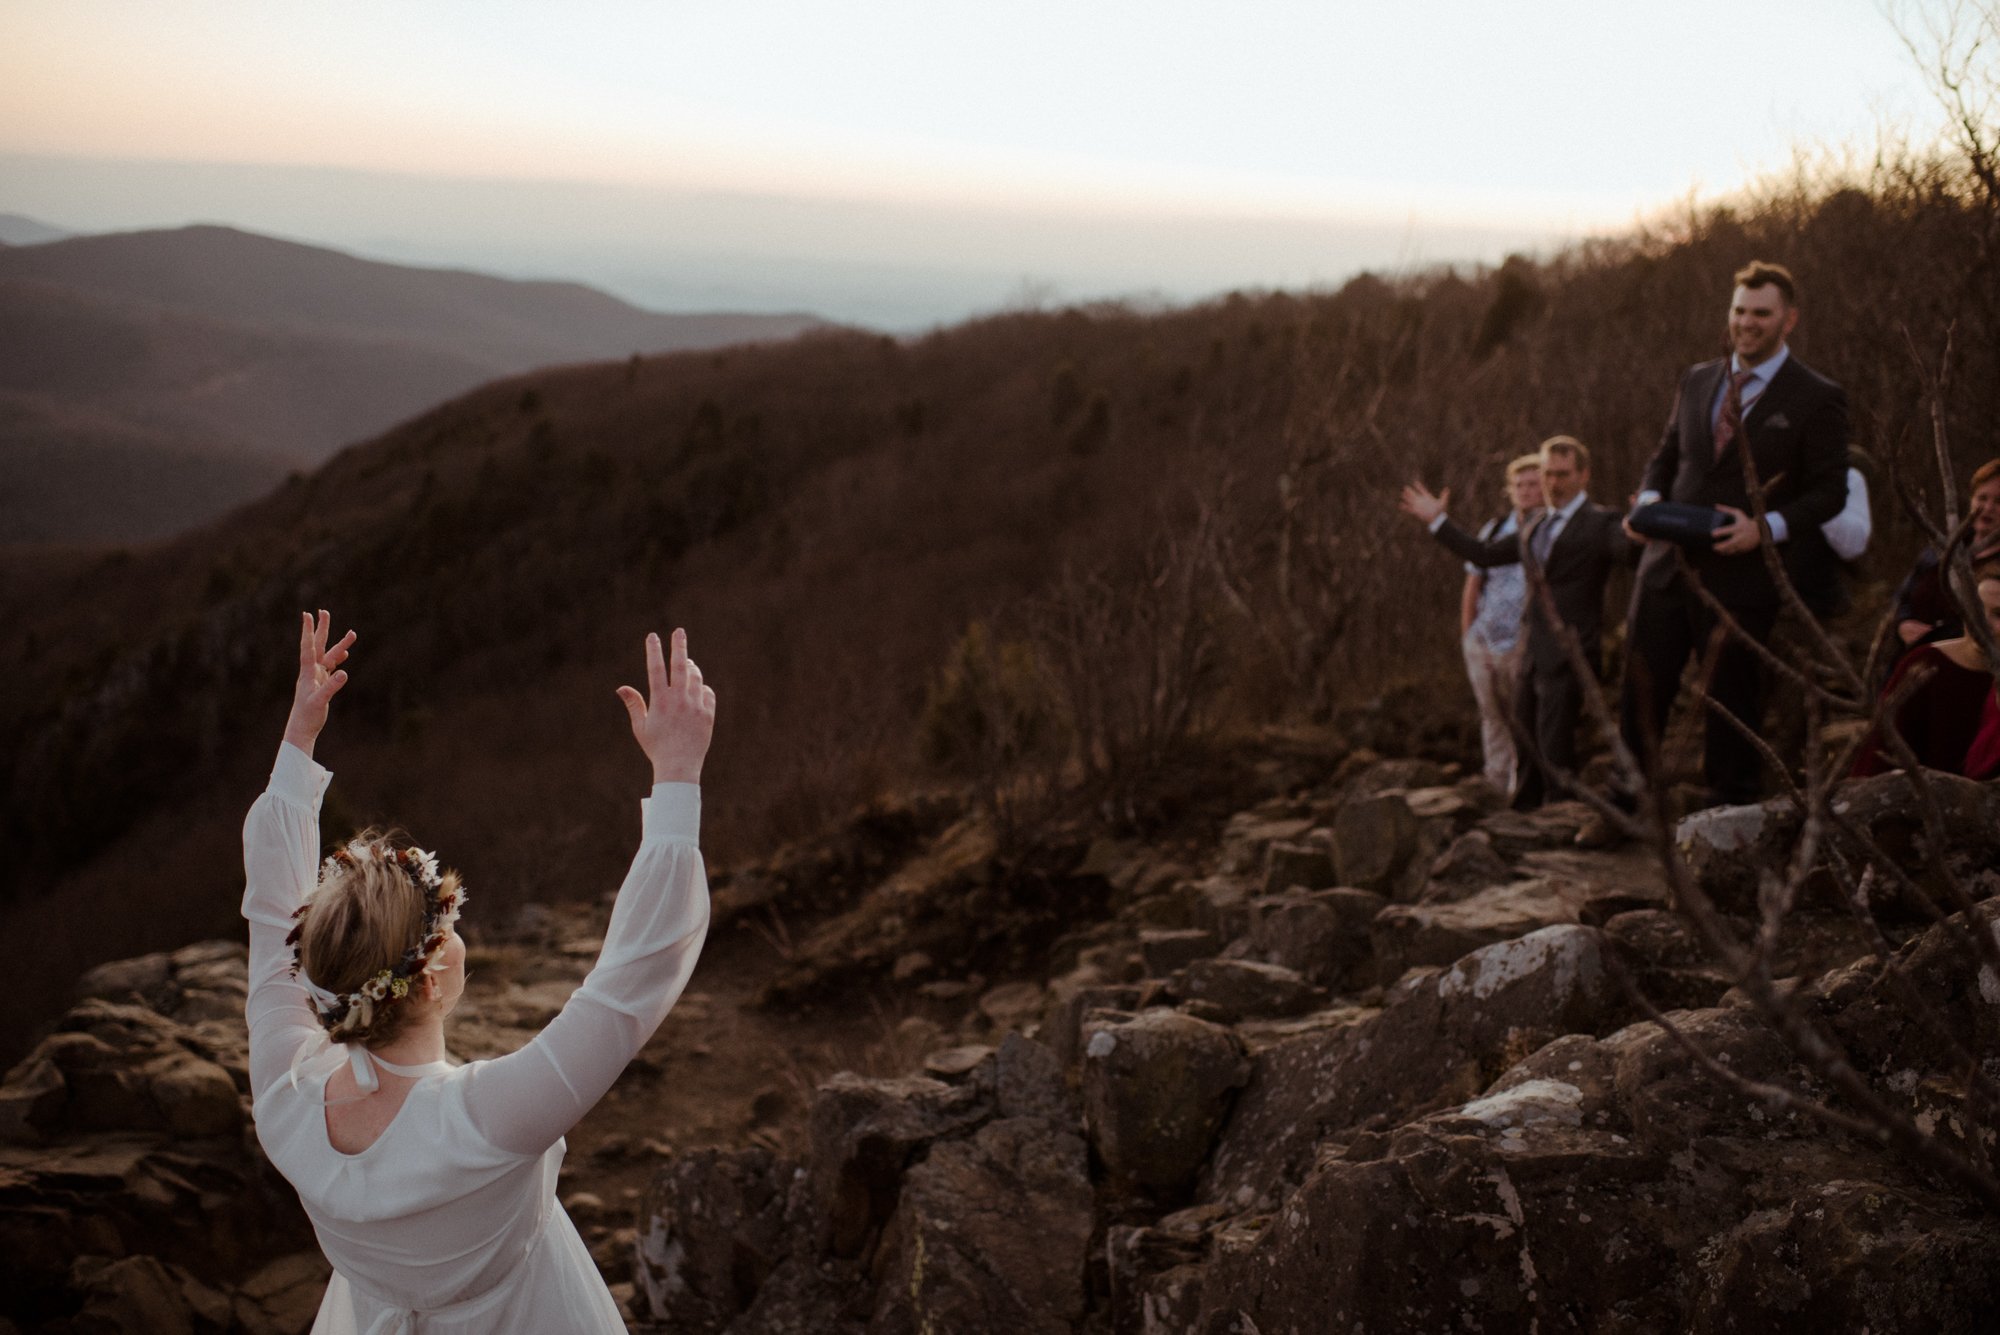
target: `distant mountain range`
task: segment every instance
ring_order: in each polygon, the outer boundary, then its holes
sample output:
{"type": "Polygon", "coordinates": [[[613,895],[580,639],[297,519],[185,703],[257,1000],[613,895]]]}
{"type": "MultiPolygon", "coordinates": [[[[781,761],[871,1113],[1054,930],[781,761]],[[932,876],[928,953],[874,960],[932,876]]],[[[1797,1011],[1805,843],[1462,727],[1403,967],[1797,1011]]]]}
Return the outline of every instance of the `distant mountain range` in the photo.
{"type": "Polygon", "coordinates": [[[65,239],[73,234],[31,218],[16,214],[0,213],[0,245],[33,245],[65,239]]]}
{"type": "MultiPolygon", "coordinates": [[[[573,283],[511,281],[465,272],[404,267],[213,225],[172,230],[87,236],[0,247],[0,542],[127,542],[178,532],[266,490],[286,475],[488,380],[542,366],[788,338],[821,322],[808,315],[655,314],[573,283]]],[[[5,238],[32,234],[32,220],[9,218],[5,238]]]]}

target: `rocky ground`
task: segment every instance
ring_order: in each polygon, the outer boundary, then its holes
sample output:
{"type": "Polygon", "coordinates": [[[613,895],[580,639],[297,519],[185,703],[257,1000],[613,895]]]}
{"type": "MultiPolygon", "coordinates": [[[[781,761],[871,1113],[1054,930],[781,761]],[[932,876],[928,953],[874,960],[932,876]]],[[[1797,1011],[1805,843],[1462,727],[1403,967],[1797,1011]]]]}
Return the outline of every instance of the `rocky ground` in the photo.
{"type": "MultiPolygon", "coordinates": [[[[2000,1222],[1878,1145],[1744,1097],[1707,1074],[1636,1007],[1630,981],[1738,1073],[1814,1091],[1813,1078],[1698,948],[1645,856],[1574,849],[1581,806],[1511,814],[1447,768],[1292,741],[1248,755],[1144,840],[1107,838],[1084,822],[1050,827],[1026,853],[1001,851],[984,821],[942,798],[865,812],[821,842],[716,876],[716,926],[693,989],[610,1096],[573,1132],[561,1192],[636,1328],[681,1332],[1191,1332],[1988,1330],[2000,1319],[2000,1222]]],[[[244,1092],[241,947],[208,943],[93,970],[64,1021],[0,1086],[0,1330],[303,1331],[326,1274],[295,1202],[254,1149],[244,1092]]],[[[1793,913],[1781,960],[1878,1090],[1944,1137],[1960,1133],[1940,1094],[1950,1058],[1894,1004],[1894,982],[1841,906],[1826,900],[1793,913]]],[[[593,958],[604,908],[540,909],[479,938],[453,1049],[468,1060],[512,1048],[555,1012],[593,958]]],[[[2000,986],[1946,949],[1938,930],[1891,904],[1884,911],[1907,978],[1946,1009],[1973,1052],[2000,1052],[2000,986]]],[[[1775,806],[1686,822],[1681,840],[1709,893],[1743,913],[1789,829],[1775,806]]],[[[2000,851],[2000,791],[1963,784],[1948,809],[1955,857],[1990,892],[2000,851]]],[[[1892,779],[1854,786],[1850,808],[1894,846],[1914,837],[1892,779]]]]}

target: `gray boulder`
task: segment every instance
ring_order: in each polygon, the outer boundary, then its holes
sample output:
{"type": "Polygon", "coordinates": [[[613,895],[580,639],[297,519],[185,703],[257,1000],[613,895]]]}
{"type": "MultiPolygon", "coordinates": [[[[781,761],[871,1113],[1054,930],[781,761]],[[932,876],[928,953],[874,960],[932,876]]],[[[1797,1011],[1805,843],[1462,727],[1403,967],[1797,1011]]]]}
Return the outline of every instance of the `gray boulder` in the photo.
{"type": "Polygon", "coordinates": [[[1215,959],[1195,961],[1171,979],[1173,991],[1183,998],[1204,1003],[1216,1014],[1234,1020],[1299,1015],[1325,1003],[1327,991],[1313,984],[1297,972],[1284,966],[1248,960],[1215,959]]]}
{"type": "Polygon", "coordinates": [[[965,1133],[990,1117],[992,1111],[973,1085],[944,1083],[926,1078],[870,1079],[843,1072],[818,1086],[810,1110],[811,1157],[808,1187],[815,1214],[820,1248],[839,1256],[856,1256],[874,1240],[895,1209],[906,1166],[932,1141],[965,1133]]]}
{"type": "Polygon", "coordinates": [[[1272,843],[1268,850],[1263,888],[1265,894],[1276,894],[1295,888],[1311,890],[1326,888],[1337,883],[1333,855],[1327,847],[1310,843],[1272,843]]]}
{"type": "MultiPolygon", "coordinates": [[[[1203,1310],[1181,1329],[1690,1331],[1902,1329],[1977,1332],[2000,1320],[2000,1226],[1862,1139],[1830,1139],[1808,1118],[1780,1114],[1711,1078],[1655,1024],[1639,1023],[1601,1038],[1570,1034],[1529,1055],[1479,1096],[1396,1129],[1365,1132],[1328,1147],[1281,1209],[1242,1220],[1251,1245],[1239,1251],[1220,1247],[1195,1275],[1203,1310]]],[[[1748,1077],[1809,1089],[1781,1042],[1749,1011],[1727,1008],[1677,1013],[1675,1023],[1707,1051],[1748,1077]]]]}
{"type": "Polygon", "coordinates": [[[1732,984],[1726,972],[1714,965],[1692,929],[1678,916],[1663,909],[1642,909],[1615,914],[1604,925],[1605,934],[1615,945],[1640,991],[1656,1006],[1664,1010],[1697,1009],[1715,1005],[1732,984]]]}
{"type": "Polygon", "coordinates": [[[750,1305],[779,1258],[786,1202],[796,1169],[760,1147],[728,1151],[698,1149],[658,1169],[640,1205],[640,1227],[632,1250],[637,1314],[696,1335],[721,1331],[750,1305]]]}
{"type": "Polygon", "coordinates": [[[1564,924],[1482,948],[1445,970],[1414,971],[1389,992],[1379,1013],[1274,1043],[1255,1054],[1253,1072],[1205,1170],[1200,1197],[1246,1208],[1269,1208],[1310,1169],[1320,1143],[1378,1117],[1390,1123],[1471,1099],[1523,1057],[1563,1034],[1606,1034],[1626,1023],[1630,1010],[1605,966],[1607,944],[1598,929],[1564,924]]]}
{"type": "Polygon", "coordinates": [[[173,960],[167,952],[156,952],[142,956],[106,962],[90,969],[78,978],[73,990],[74,999],[96,998],[121,1002],[136,1000],[151,1002],[163,1000],[173,973],[173,960]]]}
{"type": "Polygon", "coordinates": [[[1304,836],[1314,823],[1310,818],[1299,815],[1291,803],[1279,801],[1233,815],[1224,826],[1220,841],[1220,867],[1225,874],[1259,874],[1265,865],[1266,851],[1273,843],[1294,841],[1304,836]]]}
{"type": "Polygon", "coordinates": [[[1401,794],[1385,793],[1346,801],[1340,806],[1332,822],[1333,859],[1341,885],[1386,892],[1392,889],[1417,849],[1420,824],[1401,794]]]}
{"type": "Polygon", "coordinates": [[[1535,878],[1492,887],[1455,902],[1390,906],[1371,921],[1370,934],[1381,978],[1395,979],[1411,967],[1448,965],[1480,947],[1520,937],[1540,928],[1575,920],[1575,910],[1559,888],[1546,878],[1535,878]]]}
{"type": "MultiPolygon", "coordinates": [[[[1778,798],[1757,805],[1713,808],[1689,815],[1675,828],[1675,844],[1703,891],[1727,912],[1754,913],[1760,877],[1785,866],[1802,824],[1790,800],[1778,798]]],[[[1941,896],[1944,884],[1935,869],[1922,804],[1907,777],[1899,772],[1845,782],[1837,792],[1834,810],[1856,829],[1863,831],[1931,896],[1941,896]]],[[[1949,774],[1927,770],[1924,777],[1936,797],[1944,836],[1943,862],[1955,875],[1970,879],[2000,864],[2000,788],[1949,774]]],[[[1928,915],[1899,889],[1885,881],[1875,912],[1914,920],[1928,915]]],[[[1841,904],[1839,886],[1821,867],[1808,882],[1808,894],[1837,910],[1841,904]]]]}
{"type": "Polygon", "coordinates": [[[1201,1168],[1234,1096],[1250,1072],[1237,1040],[1223,1027],[1168,1010],[1155,1009],[1125,1021],[1092,1025],[1087,1033],[1082,1087],[1085,1119],[1093,1145],[1109,1171],[1117,1178],[1158,1193],[1182,1190],[1201,1168]]]}
{"type": "Polygon", "coordinates": [[[1139,946],[1147,976],[1158,978],[1166,977],[1195,960],[1211,957],[1219,951],[1222,943],[1213,931],[1197,929],[1142,929],[1139,935],[1139,946]]]}
{"type": "Polygon", "coordinates": [[[1080,986],[1059,992],[1051,988],[1053,997],[1040,1025],[1038,1036],[1048,1047],[1065,1070],[1074,1069],[1081,1062],[1085,1026],[1092,1016],[1110,1012],[1124,1013],[1138,1010],[1146,989],[1134,984],[1095,984],[1080,986]]]}
{"type": "Polygon", "coordinates": [[[1019,1117],[989,1122],[970,1137],[936,1145],[907,1175],[898,1207],[883,1240],[884,1264],[871,1331],[894,1335],[949,1331],[966,1335],[1015,1335],[1024,1331],[1058,1335],[1076,1330],[1085,1310],[1085,1268],[1094,1219],[1085,1143],[1073,1130],[1045,1118],[1019,1117]]]}
{"type": "Polygon", "coordinates": [[[1008,1034],[993,1058],[993,1099],[1000,1118],[1040,1117],[1074,1123],[1078,1116],[1065,1081],[1063,1067],[1051,1049],[1039,1042],[1016,1034],[1008,1034]]]}
{"type": "Polygon", "coordinates": [[[1296,971],[1313,984],[1329,988],[1362,986],[1373,979],[1373,948],[1368,926],[1387,902],[1380,894],[1348,888],[1336,888],[1322,891],[1269,896],[1253,902],[1248,943],[1255,957],[1296,971]]]}
{"type": "Polygon", "coordinates": [[[1481,829],[1474,829],[1458,835],[1433,861],[1419,899],[1425,904],[1454,902],[1514,878],[1512,867],[1496,848],[1491,833],[1481,829]]]}

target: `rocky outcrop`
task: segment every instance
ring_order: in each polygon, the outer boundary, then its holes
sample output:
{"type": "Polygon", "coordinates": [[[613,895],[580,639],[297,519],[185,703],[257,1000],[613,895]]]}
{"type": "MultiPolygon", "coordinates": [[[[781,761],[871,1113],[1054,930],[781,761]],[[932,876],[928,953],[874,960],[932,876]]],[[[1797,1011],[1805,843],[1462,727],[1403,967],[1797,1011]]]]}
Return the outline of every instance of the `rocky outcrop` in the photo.
{"type": "MultiPolygon", "coordinates": [[[[1844,783],[1835,809],[1846,828],[1836,831],[1831,844],[1853,856],[1857,848],[1847,831],[1864,836],[1916,882],[1919,894],[1942,901],[1941,865],[1970,880],[1993,876],[2000,865],[2000,788],[1929,770],[1923,777],[1936,799],[1940,838],[1933,840],[1922,805],[1912,797],[1908,780],[1899,772],[1844,783]]],[[[1789,801],[1775,799],[1762,804],[1708,809],[1684,818],[1675,829],[1675,845],[1704,892],[1727,911],[1755,913],[1760,877],[1783,866],[1800,832],[1801,818],[1789,801]]],[[[1888,877],[1872,906],[1876,913],[1917,921],[1926,916],[1922,905],[1888,877]]],[[[1825,867],[1827,849],[1809,889],[1825,904],[1838,907],[1844,897],[1825,867]]]]}
{"type": "Polygon", "coordinates": [[[1573,905],[1544,877],[1488,887],[1454,902],[1431,904],[1396,904],[1385,909],[1369,923],[1371,942],[1381,975],[1391,980],[1416,967],[1448,965],[1482,946],[1511,940],[1546,926],[1575,921],[1573,905]]]}
{"type": "Polygon", "coordinates": [[[948,1331],[976,1335],[1062,1335],[1075,1330],[1085,1311],[1087,1250],[1095,1224],[1085,1142],[1069,1127],[1046,1117],[1012,1117],[990,1122],[969,1137],[939,1144],[906,1175],[898,1206],[885,1235],[882,1278],[869,1330],[899,1335],[948,1331]]]}
{"type": "Polygon", "coordinates": [[[1563,1034],[1601,1032],[1622,1025],[1628,1014],[1605,967],[1606,941],[1596,929],[1573,925],[1546,928],[1517,940],[1484,947],[1446,970],[1414,972],[1390,992],[1378,1013],[1276,1043],[1256,1056],[1247,1086],[1204,1174],[1202,1196],[1246,1207],[1271,1208],[1302,1178],[1322,1142],[1374,1118],[1395,1122],[1471,1097],[1522,1057],[1563,1034]]]}
{"type": "MultiPolygon", "coordinates": [[[[1771,1098],[1749,1098],[1715,1069],[1814,1098],[1831,1098],[1668,902],[1659,868],[1640,851],[1577,851],[1578,803],[1515,814],[1433,765],[1355,755],[1334,777],[1286,763],[1257,804],[1162,846],[1070,831],[1036,868],[1007,870],[978,819],[941,823],[929,841],[899,824],[890,855],[847,846],[834,875],[801,849],[729,880],[743,909],[828,892],[828,907],[766,999],[839,996],[849,982],[903,990],[893,1060],[820,1081],[798,1126],[763,1120],[750,1144],[656,1154],[633,1228],[621,1226],[615,1187],[564,1188],[597,1258],[643,1328],[738,1335],[1384,1330],[1986,1330],[2000,1321],[2000,1228],[1951,1182],[1771,1098]],[[1680,1040],[1649,1019],[1630,988],[1667,1013],[1680,1040]]],[[[206,946],[93,970],[67,1020],[0,1087],[0,1283],[32,1327],[211,1331],[299,1329],[325,1276],[286,1189],[260,1163],[244,1119],[240,949],[206,946]]],[[[2000,987],[1959,929],[1911,911],[1948,866],[1983,897],[2000,884],[1993,788],[1939,781],[1945,838],[1936,849],[1901,779],[1850,785],[1842,810],[1911,871],[1915,892],[1877,876],[1879,938],[1815,886],[1772,943],[1769,973],[1879,1097],[1945,1145],[1969,1145],[1958,1073],[2000,1047],[2000,987]]],[[[1776,802],[1684,822],[1679,849],[1720,907],[1741,914],[1791,820],[1776,802]]],[[[593,944],[555,922],[549,969],[516,976],[453,1040],[497,1053],[554,1012],[593,944]]],[[[2000,909],[1981,905],[1972,931],[1995,932],[2000,909]]]]}
{"type": "Polygon", "coordinates": [[[263,1158],[249,1124],[247,1063],[241,1011],[246,984],[242,946],[213,942],[95,968],[79,982],[77,1004],[0,1085],[0,1311],[24,1328],[87,1331],[297,1331],[310,1323],[327,1275],[296,1197],[263,1158]]]}
{"type": "Polygon", "coordinates": [[[896,1208],[906,1167],[939,1139],[966,1133],[993,1116],[993,1109],[971,1084],[952,1085],[924,1078],[870,1080],[843,1074],[822,1085],[811,1109],[811,1165],[808,1178],[820,1248],[838,1256],[854,1256],[872,1247],[896,1208]]]}
{"type": "MultiPolygon", "coordinates": [[[[1158,1330],[1273,1329],[1693,1330],[1986,1329],[2000,1314],[2000,1225],[1872,1145],[1828,1138],[1814,1120],[1749,1101],[1692,1065],[1678,1043],[1649,1023],[1594,1038],[1567,1036],[1536,1052],[1475,1099],[1392,1130],[1358,1136],[1319,1162],[1279,1211],[1254,1221],[1255,1242],[1227,1247],[1212,1239],[1209,1265],[1194,1276],[1165,1267],[1140,1290],[1174,1289],[1174,1310],[1191,1314],[1158,1330]],[[1191,1277],[1202,1285],[1199,1305],[1186,1299],[1191,1277]]],[[[1747,1009],[1680,1012],[1676,1023],[1722,1063],[1750,1078],[1812,1090],[1786,1046],[1747,1009]]]]}
{"type": "Polygon", "coordinates": [[[703,1150],[690,1153],[659,1170],[642,1203],[640,1216],[647,1224],[634,1243],[635,1306],[641,1316],[684,1332],[720,1331],[751,1303],[778,1262],[788,1197],[802,1173],[760,1146],[738,1151],[703,1150]]]}
{"type": "Polygon", "coordinates": [[[1089,1244],[1096,1225],[1087,1149],[1077,1108],[1053,1053],[1016,1033],[966,1066],[952,1061],[956,1079],[834,1077],[819,1087],[810,1110],[811,1150],[807,1165],[792,1164],[762,1149],[690,1151],[659,1169],[642,1205],[634,1266],[639,1316],[676,1331],[822,1332],[839,1330],[993,1332],[1073,1330],[1086,1312],[1089,1244]]]}
{"type": "MultiPolygon", "coordinates": [[[[1581,853],[1570,842],[1587,810],[1571,802],[1530,814],[1492,810],[1475,787],[1369,760],[1321,792],[1275,797],[1226,821],[1208,859],[1093,843],[1089,859],[1117,889],[1119,908],[1063,938],[1033,1022],[1041,1042],[999,1037],[990,1005],[969,1003],[955,1046],[927,1058],[928,1081],[829,1081],[814,1104],[815,1144],[785,1225],[793,1242],[729,1331],[791,1332],[817,1307],[828,1330],[1105,1330],[1153,1335],[1259,1330],[1705,1331],[1879,1328],[1982,1330],[2000,1315],[2000,1229],[1961,1193],[1786,1106],[1747,1098],[1641,1013],[1634,986],[1721,1068],[1812,1097],[1828,1096],[1775,1031],[1734,990],[1641,852],[1581,853]]],[[[1877,1090],[1947,1141],[1955,1133],[1949,1073],[2000,1045],[2000,991],[1941,928],[1913,935],[1898,965],[1947,1022],[1915,1023],[1898,982],[1850,920],[1805,905],[1773,943],[1772,968],[1842,1043],[1877,1090]]],[[[1683,848],[1725,907],[1742,907],[1746,856],[1730,821],[1783,832],[1782,804],[1683,826],[1683,848]]],[[[1858,791],[1848,809],[1887,841],[1914,808],[1887,787],[1858,791]]],[[[1951,797],[1950,820],[1971,822],[1989,798],[1968,788],[1951,797]]],[[[1993,880],[1954,845],[1943,856],[1984,892],[1993,880]]]]}

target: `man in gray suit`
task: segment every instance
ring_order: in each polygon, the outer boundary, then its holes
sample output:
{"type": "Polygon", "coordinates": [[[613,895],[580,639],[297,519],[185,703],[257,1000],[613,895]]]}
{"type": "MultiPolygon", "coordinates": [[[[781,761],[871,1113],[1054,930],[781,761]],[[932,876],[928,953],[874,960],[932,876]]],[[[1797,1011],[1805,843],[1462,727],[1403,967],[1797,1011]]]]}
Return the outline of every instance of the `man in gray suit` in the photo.
{"type": "Polygon", "coordinates": [[[1526,616],[1527,657],[1519,688],[1517,716],[1522,733],[1531,741],[1533,765],[1525,766],[1512,805],[1527,811],[1562,793],[1565,775],[1574,773],[1577,760],[1576,729],[1582,715],[1583,690],[1561,632],[1574,629],[1589,669],[1601,673],[1601,644],[1605,590],[1611,571],[1629,558],[1633,547],[1622,526],[1622,512],[1590,502],[1587,492],[1591,464],[1588,448],[1571,436],[1555,436],[1541,445],[1541,470],[1545,510],[1521,535],[1483,541],[1448,519],[1449,490],[1434,496],[1418,482],[1403,488],[1401,508],[1425,523],[1439,542],[1466,561],[1484,569],[1525,560],[1539,565],[1553,604],[1554,620],[1540,599],[1531,598],[1526,616]]]}

